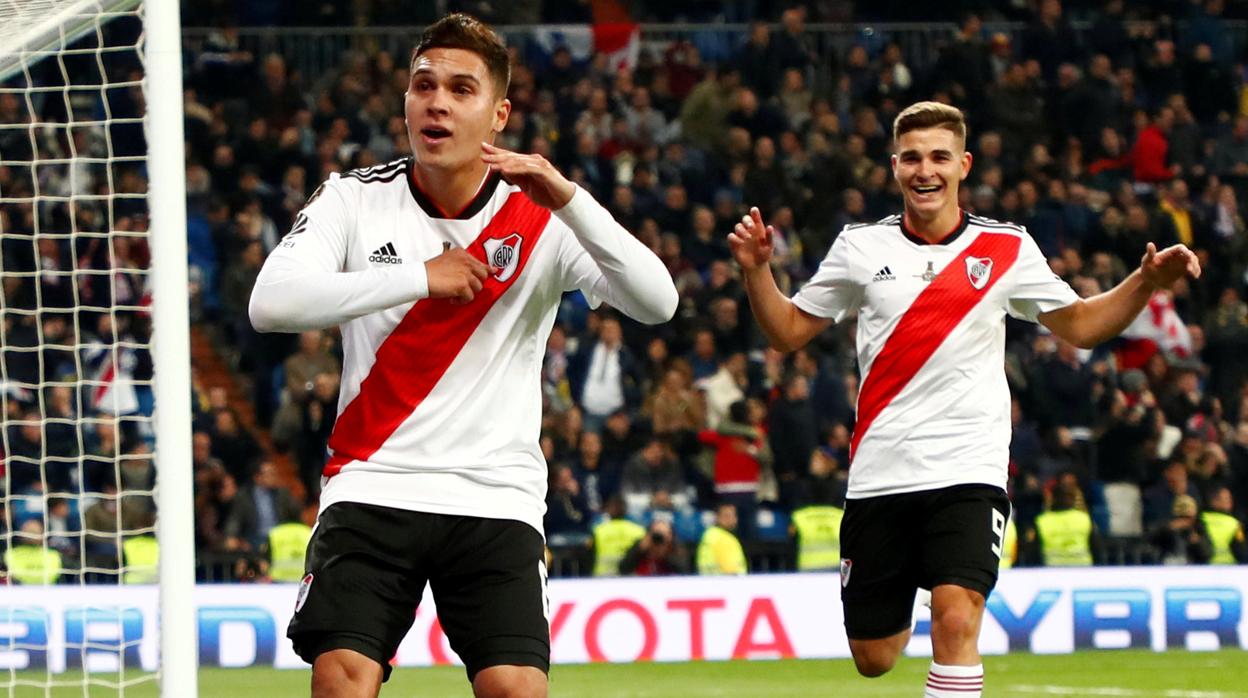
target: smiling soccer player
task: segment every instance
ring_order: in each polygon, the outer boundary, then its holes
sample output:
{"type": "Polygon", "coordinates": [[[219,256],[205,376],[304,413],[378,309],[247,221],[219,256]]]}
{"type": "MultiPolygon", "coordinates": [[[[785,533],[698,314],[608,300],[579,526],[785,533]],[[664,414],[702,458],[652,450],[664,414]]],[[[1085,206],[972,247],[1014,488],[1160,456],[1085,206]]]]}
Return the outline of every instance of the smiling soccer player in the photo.
{"type": "Polygon", "coordinates": [[[1181,244],[1159,251],[1149,242],[1139,268],[1114,289],[1084,300],[1050,270],[1037,245],[1022,227],[970,215],[958,207],[958,188],[972,168],[962,112],[944,104],[922,101],[900,112],[894,124],[893,174],[904,195],[904,211],[873,224],[849,226],[839,234],[814,277],[790,300],[779,291],[770,269],[773,231],[754,207],[728,237],[734,256],[742,268],[753,313],[773,347],[791,352],[829,326],[856,311],[858,361],[862,378],[850,451],[849,489],[841,532],[841,596],[850,648],[860,674],[873,678],[890,671],[908,640],[917,589],[931,590],[933,658],[924,695],[930,698],[976,698],[982,694],[983,674],[977,643],[985,601],[995,582],[1010,505],[1005,492],[1010,434],[1010,396],[1004,373],[1005,314],[1042,324],[1059,337],[1086,348],[1118,335],[1144,307],[1155,288],[1168,288],[1185,274],[1200,275],[1195,255],[1181,244]]]}

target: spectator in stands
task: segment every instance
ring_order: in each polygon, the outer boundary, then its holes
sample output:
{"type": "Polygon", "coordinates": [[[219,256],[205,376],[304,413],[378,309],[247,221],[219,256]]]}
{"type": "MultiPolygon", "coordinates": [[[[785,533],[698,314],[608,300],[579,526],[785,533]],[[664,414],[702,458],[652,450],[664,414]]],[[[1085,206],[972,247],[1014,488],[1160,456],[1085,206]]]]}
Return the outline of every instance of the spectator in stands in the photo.
{"type": "Polygon", "coordinates": [[[701,395],[692,389],[692,375],[687,363],[682,361],[670,365],[663,373],[662,381],[648,398],[642,412],[650,416],[653,433],[667,435],[696,432],[705,422],[705,411],[701,395]]]}
{"type": "Polygon", "coordinates": [[[43,458],[43,448],[41,424],[42,416],[38,409],[28,409],[20,417],[20,421],[9,421],[5,427],[8,432],[5,445],[6,455],[5,461],[8,478],[8,492],[13,493],[27,493],[36,488],[43,489],[40,465],[43,458]]]}
{"type": "Polygon", "coordinates": [[[659,491],[663,491],[673,496],[684,495],[686,486],[679,464],[671,453],[671,447],[664,437],[652,435],[645,444],[624,466],[621,489],[631,511],[636,507],[644,509],[659,491]]]}
{"type": "Polygon", "coordinates": [[[285,375],[285,387],[292,401],[301,404],[312,392],[316,376],[322,373],[339,374],[341,369],[339,362],[330,351],[324,332],[320,330],[311,330],[300,333],[298,351],[287,358],[283,364],[285,375]]]}
{"type": "MultiPolygon", "coordinates": [[[[212,454],[212,435],[205,431],[195,431],[192,436],[192,465],[193,471],[197,475],[202,471],[224,470],[224,466],[218,458],[212,454]]],[[[105,453],[111,458],[113,452],[111,448],[104,450],[103,444],[112,444],[112,440],[115,439],[115,429],[100,430],[101,435],[107,431],[110,435],[107,441],[103,438],[98,441],[101,445],[100,452],[105,453]]]]}
{"type": "Polygon", "coordinates": [[[697,550],[697,563],[698,573],[702,575],[742,575],[748,573],[748,563],[741,543],[735,534],[738,523],[737,511],[732,504],[722,503],[717,506],[715,524],[704,532],[697,550]]]}
{"type": "Polygon", "coordinates": [[[1167,158],[1169,147],[1168,135],[1174,123],[1174,113],[1171,108],[1164,106],[1157,109],[1149,126],[1141,131],[1136,140],[1131,152],[1134,180],[1139,183],[1154,184],[1167,182],[1179,174],[1179,167],[1169,163],[1167,158]]]}
{"type": "MultiPolygon", "coordinates": [[[[728,418],[720,423],[716,429],[703,429],[698,435],[700,442],[714,449],[714,492],[719,502],[733,504],[738,514],[738,538],[749,543],[754,537],[754,523],[758,508],[758,498],[761,473],[764,467],[770,467],[772,456],[761,421],[752,420],[748,403],[744,400],[739,400],[730,405],[728,418]]],[[[759,419],[766,417],[764,412],[759,419]]]]}
{"type": "Polygon", "coordinates": [[[633,543],[625,553],[618,566],[620,574],[630,576],[661,576],[689,574],[688,555],[683,545],[675,537],[671,523],[663,519],[653,520],[644,534],[633,543]]]}
{"type": "Polygon", "coordinates": [[[1160,522],[1149,531],[1149,541],[1156,548],[1161,562],[1168,565],[1205,564],[1209,562],[1212,556],[1212,548],[1208,532],[1202,519],[1197,516],[1198,506],[1194,498],[1187,495],[1178,495],[1174,500],[1169,519],[1160,522]]]}
{"type": "Polygon", "coordinates": [[[799,478],[807,470],[812,454],[819,444],[816,415],[810,400],[810,390],[808,377],[797,371],[791,371],[783,379],[781,396],[772,405],[768,432],[768,436],[774,457],[774,468],[779,484],[781,503],[791,507],[799,478]]]}
{"type": "Polygon", "coordinates": [[[49,500],[46,521],[47,545],[59,552],[66,569],[73,570],[78,568],[79,564],[81,522],[79,518],[71,509],[69,500],[65,498],[54,498],[49,500]]]}
{"type": "Polygon", "coordinates": [[[640,403],[639,389],[640,379],[638,363],[629,348],[623,344],[620,320],[607,315],[600,320],[596,342],[582,342],[582,348],[569,359],[568,376],[572,391],[585,413],[585,426],[588,431],[600,431],[604,422],[609,415],[622,408],[633,408],[640,403]]]}
{"type": "Polygon", "coordinates": [[[282,523],[300,520],[301,508],[288,488],[282,482],[276,465],[269,459],[261,461],[251,483],[241,488],[231,513],[238,518],[240,531],[247,532],[250,549],[261,550],[268,544],[270,531],[282,523]]]}
{"type": "Polygon", "coordinates": [[[1145,491],[1143,503],[1144,511],[1144,526],[1151,530],[1171,516],[1175,500],[1181,496],[1189,496],[1199,503],[1199,492],[1195,485],[1189,481],[1189,476],[1186,464],[1177,453],[1163,468],[1161,480],[1145,491]]]}
{"type": "Polygon", "coordinates": [[[340,379],[338,373],[320,373],[313,379],[313,388],[304,406],[300,429],[295,441],[296,447],[295,455],[299,468],[299,474],[310,500],[314,500],[319,497],[321,476],[327,455],[327,444],[332,430],[338,402],[339,383],[340,379]]]}
{"type": "Polygon", "coordinates": [[[713,375],[697,381],[696,386],[705,394],[706,416],[706,428],[715,429],[728,415],[728,410],[730,405],[744,398],[749,387],[747,370],[748,366],[745,354],[738,352],[721,356],[718,369],[713,375]]]}
{"type": "Polygon", "coordinates": [[[105,484],[102,494],[83,513],[83,526],[85,533],[85,565],[106,569],[116,569],[122,535],[150,525],[152,512],[142,503],[144,498],[120,493],[115,484],[105,484]]]}
{"type": "Polygon", "coordinates": [[[237,414],[231,407],[216,410],[214,435],[212,441],[213,455],[221,461],[227,472],[234,476],[235,481],[250,482],[257,466],[257,461],[261,454],[261,448],[255,437],[240,424],[237,414]]]}
{"type": "Polygon", "coordinates": [[[544,526],[548,540],[559,541],[563,544],[570,542],[588,542],[590,535],[590,528],[592,513],[589,508],[583,491],[571,468],[557,464],[552,470],[546,503],[544,526]]]}

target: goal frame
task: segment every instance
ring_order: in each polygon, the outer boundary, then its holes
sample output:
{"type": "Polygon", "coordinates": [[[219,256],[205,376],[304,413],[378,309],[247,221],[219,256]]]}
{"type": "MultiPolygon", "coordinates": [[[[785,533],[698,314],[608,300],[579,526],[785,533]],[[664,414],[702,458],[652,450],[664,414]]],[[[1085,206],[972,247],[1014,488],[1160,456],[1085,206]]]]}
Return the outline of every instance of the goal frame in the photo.
{"type": "Polygon", "coordinates": [[[160,641],[159,677],[162,698],[196,698],[198,631],[194,607],[195,564],[190,379],[190,363],[181,33],[179,0],[145,0],[143,17],[145,46],[144,77],[147,106],[148,196],[150,213],[149,244],[152,252],[153,346],[157,484],[157,533],[160,549],[159,569],[160,641]]]}
{"type": "Polygon", "coordinates": [[[197,698],[198,629],[194,603],[195,567],[190,381],[190,360],[183,117],[181,25],[178,0],[79,0],[65,3],[25,26],[0,26],[0,81],[21,73],[28,64],[53,57],[57,50],[92,32],[110,15],[132,14],[139,6],[144,30],[137,50],[143,61],[143,90],[146,102],[145,127],[147,146],[149,228],[148,237],[151,259],[153,393],[156,408],[154,413],[157,517],[156,530],[159,546],[159,654],[157,673],[162,698],[197,698]]]}

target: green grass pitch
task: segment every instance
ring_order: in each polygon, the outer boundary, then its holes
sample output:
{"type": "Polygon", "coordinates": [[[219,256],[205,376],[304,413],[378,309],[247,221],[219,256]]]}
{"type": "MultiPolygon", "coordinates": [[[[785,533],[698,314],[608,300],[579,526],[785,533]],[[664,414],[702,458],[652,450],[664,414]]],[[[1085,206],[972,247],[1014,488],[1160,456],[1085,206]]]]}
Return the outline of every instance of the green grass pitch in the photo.
{"type": "MultiPolygon", "coordinates": [[[[551,698],[791,698],[817,696],[843,696],[857,698],[915,698],[920,695],[929,661],[910,657],[884,678],[870,680],[857,677],[849,660],[607,664],[556,666],[551,674],[551,698]]],[[[1089,651],[1070,655],[1014,655],[985,657],[986,681],[984,696],[991,698],[1031,698],[1044,696],[1070,698],[1248,698],[1248,653],[1240,649],[1212,652],[1089,651]]],[[[308,671],[259,669],[205,669],[200,671],[200,697],[207,698],[307,696],[310,675],[308,671]]],[[[461,668],[397,669],[381,696],[440,697],[472,696],[461,668]]],[[[55,676],[59,688],[13,687],[10,675],[0,674],[0,696],[155,698],[159,693],[151,682],[122,691],[93,686],[87,694],[70,674],[55,676]]],[[[22,672],[16,676],[25,681],[43,678],[22,672]]],[[[116,679],[116,675],[95,675],[100,679],[116,679]]]]}

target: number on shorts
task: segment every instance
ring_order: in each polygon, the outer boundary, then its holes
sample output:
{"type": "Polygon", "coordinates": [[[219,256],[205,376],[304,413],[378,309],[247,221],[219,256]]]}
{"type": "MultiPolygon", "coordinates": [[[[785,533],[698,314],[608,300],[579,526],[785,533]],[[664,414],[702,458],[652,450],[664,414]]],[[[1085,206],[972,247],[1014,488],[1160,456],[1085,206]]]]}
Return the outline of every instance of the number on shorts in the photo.
{"type": "Polygon", "coordinates": [[[538,560],[538,572],[540,581],[542,598],[542,607],[544,616],[548,624],[550,623],[550,603],[548,589],[548,574],[544,560],[538,560]]]}
{"type": "Polygon", "coordinates": [[[1004,515],[999,511],[994,508],[992,510],[992,520],[991,525],[995,540],[991,547],[993,553],[1000,559],[1003,552],[1003,539],[1006,521],[1004,515]]]}

